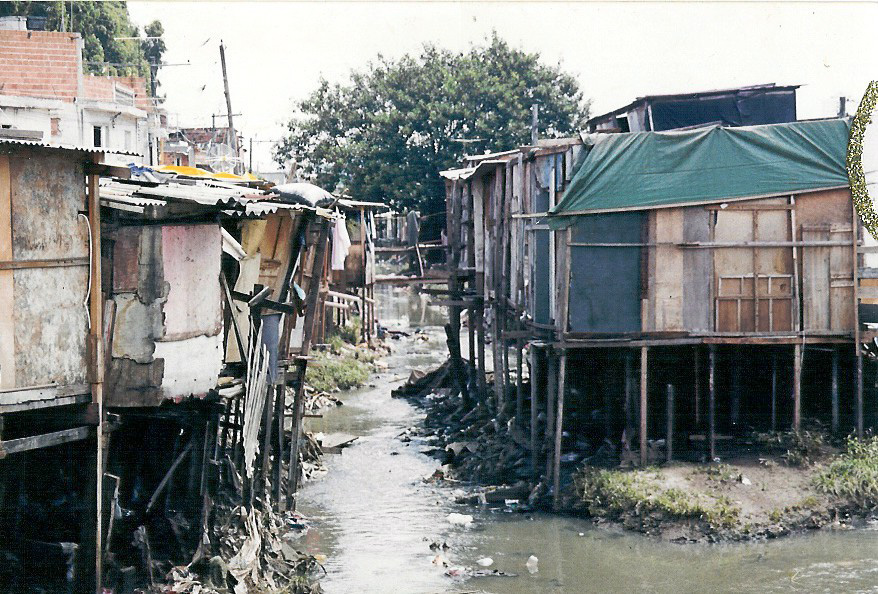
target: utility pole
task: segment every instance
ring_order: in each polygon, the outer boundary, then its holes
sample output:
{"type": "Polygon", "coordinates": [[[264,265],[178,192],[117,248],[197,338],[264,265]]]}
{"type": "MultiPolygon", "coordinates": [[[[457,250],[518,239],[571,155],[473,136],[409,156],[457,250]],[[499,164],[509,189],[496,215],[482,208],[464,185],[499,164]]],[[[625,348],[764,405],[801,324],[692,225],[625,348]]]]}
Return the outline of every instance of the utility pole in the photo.
{"type": "Polygon", "coordinates": [[[249,149],[249,172],[252,173],[253,171],[253,145],[254,141],[252,137],[250,138],[249,149]]]}
{"type": "MultiPolygon", "coordinates": [[[[236,158],[239,156],[237,139],[233,121],[233,115],[230,96],[224,47],[222,40],[219,47],[220,53],[222,70],[228,117],[228,124],[233,150],[236,158]]],[[[237,164],[235,169],[238,169],[237,164]]]]}
{"type": "Polygon", "coordinates": [[[534,103],[531,107],[532,122],[531,123],[531,144],[535,147],[538,143],[538,104],[534,103]]]}

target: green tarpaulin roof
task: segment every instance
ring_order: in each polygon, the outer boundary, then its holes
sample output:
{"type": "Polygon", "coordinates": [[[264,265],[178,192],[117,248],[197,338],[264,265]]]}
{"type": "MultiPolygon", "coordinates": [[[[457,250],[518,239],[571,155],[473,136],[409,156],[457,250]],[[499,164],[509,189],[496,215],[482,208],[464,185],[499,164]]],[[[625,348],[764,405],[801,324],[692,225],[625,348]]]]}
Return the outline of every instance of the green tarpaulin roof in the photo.
{"type": "Polygon", "coordinates": [[[693,203],[709,203],[740,198],[797,193],[803,191],[844,186],[848,184],[845,162],[850,123],[842,118],[733,128],[713,127],[682,131],[599,134],[572,180],[562,200],[553,210],[554,214],[565,215],[622,210],[655,208],[693,203]]]}

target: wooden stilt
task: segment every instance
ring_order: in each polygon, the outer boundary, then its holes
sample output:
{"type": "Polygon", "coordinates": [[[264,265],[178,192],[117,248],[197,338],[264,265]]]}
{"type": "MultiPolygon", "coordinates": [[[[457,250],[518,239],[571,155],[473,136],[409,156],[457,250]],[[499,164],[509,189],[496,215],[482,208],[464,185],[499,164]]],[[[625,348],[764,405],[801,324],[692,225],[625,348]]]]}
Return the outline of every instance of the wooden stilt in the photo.
{"type": "Polygon", "coordinates": [[[539,449],[538,442],[539,433],[538,420],[539,406],[538,408],[539,390],[540,381],[542,377],[541,358],[538,348],[531,347],[530,352],[530,434],[531,456],[531,472],[532,480],[535,484],[538,479],[539,449]]]}
{"type": "Polygon", "coordinates": [[[648,347],[643,346],[641,350],[640,385],[640,405],[639,409],[640,421],[639,441],[640,453],[640,461],[641,467],[645,467],[648,462],[647,420],[648,408],[647,396],[648,390],[648,347]]]}
{"type": "Polygon", "coordinates": [[[708,388],[709,393],[708,408],[708,450],[710,461],[712,461],[716,458],[715,443],[715,414],[716,410],[715,401],[716,352],[716,346],[712,344],[709,347],[709,365],[708,388]]]}
{"type": "Polygon", "coordinates": [[[558,511],[560,504],[560,465],[562,445],[563,429],[563,419],[565,396],[566,368],[567,358],[566,351],[561,351],[558,375],[557,403],[557,407],[555,423],[553,477],[553,510],[558,511]]]}
{"type": "Polygon", "coordinates": [[[694,378],[693,397],[694,411],[695,427],[696,431],[700,430],[702,423],[701,396],[701,347],[695,344],[694,351],[694,378]]]}
{"type": "Polygon", "coordinates": [[[604,439],[610,442],[614,442],[614,431],[615,419],[613,402],[615,394],[614,390],[616,381],[615,369],[611,362],[612,351],[607,351],[604,365],[604,369],[602,390],[602,401],[604,412],[604,439]]]}
{"type": "Polygon", "coordinates": [[[671,462],[673,458],[674,415],[674,385],[668,384],[666,388],[666,461],[671,462]]]}
{"type": "Polygon", "coordinates": [[[863,380],[863,369],[862,348],[858,341],[854,345],[856,352],[856,384],[855,389],[856,393],[855,414],[856,430],[858,438],[862,439],[864,434],[863,380]]]}
{"type": "Polygon", "coordinates": [[[736,346],[733,351],[731,375],[730,406],[729,416],[730,426],[733,433],[737,432],[740,424],[740,407],[742,387],[742,357],[741,348],[736,346]]]}
{"type": "Polygon", "coordinates": [[[555,409],[557,390],[557,363],[555,354],[547,349],[546,354],[547,363],[546,368],[546,416],[545,433],[543,449],[546,453],[546,470],[545,475],[547,480],[551,480],[552,474],[552,457],[549,453],[553,439],[555,424],[555,409]]]}
{"type": "Polygon", "coordinates": [[[524,397],[523,374],[524,363],[523,362],[523,350],[524,344],[522,339],[517,339],[516,346],[516,419],[517,425],[521,428],[525,427],[524,410],[524,397]]]}
{"type": "Polygon", "coordinates": [[[776,351],[772,351],[772,367],[771,390],[771,431],[777,431],[777,419],[778,415],[777,406],[778,380],[778,368],[777,355],[776,351]]]}
{"type": "Polygon", "coordinates": [[[801,343],[794,344],[794,362],[793,385],[793,430],[797,432],[800,430],[801,420],[801,385],[802,363],[803,356],[801,343]]]}
{"type": "Polygon", "coordinates": [[[625,446],[630,452],[633,437],[635,430],[635,408],[636,410],[635,395],[634,364],[634,351],[630,349],[626,349],[624,355],[624,403],[625,425],[625,446]]]}
{"type": "Polygon", "coordinates": [[[838,349],[833,348],[832,353],[831,382],[831,426],[833,433],[837,433],[839,429],[839,354],[838,349]]]}

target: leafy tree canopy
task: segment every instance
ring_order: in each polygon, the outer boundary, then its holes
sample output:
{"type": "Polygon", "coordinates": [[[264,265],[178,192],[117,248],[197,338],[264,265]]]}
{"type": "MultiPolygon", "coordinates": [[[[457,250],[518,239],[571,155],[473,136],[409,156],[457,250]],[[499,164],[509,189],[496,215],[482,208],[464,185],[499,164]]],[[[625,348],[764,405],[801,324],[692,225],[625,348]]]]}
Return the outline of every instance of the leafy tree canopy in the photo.
{"type": "Polygon", "coordinates": [[[444,210],[444,184],[437,172],[456,166],[464,155],[511,148],[530,142],[531,104],[538,103],[540,137],[560,137],[576,133],[587,118],[588,108],[576,79],[559,67],[542,64],[539,55],[512,48],[495,33],[485,45],[471,48],[468,52],[453,52],[426,45],[418,57],[409,55],[395,61],[380,56],[363,71],[352,72],[349,82],[334,85],[323,79],[311,95],[297,104],[298,114],[288,122],[288,136],[274,148],[278,163],[295,160],[299,173],[325,188],[332,190],[346,189],[358,199],[386,201],[398,208],[417,208],[427,213],[444,210]],[[459,141],[481,139],[467,144],[459,141]]]}
{"type": "MultiPolygon", "coordinates": [[[[151,83],[166,48],[163,40],[117,39],[123,37],[138,37],[140,33],[138,28],[130,22],[126,1],[85,2],[41,1],[15,1],[0,3],[0,16],[33,16],[46,18],[46,30],[79,32],[83,38],[83,58],[86,71],[98,74],[133,76],[145,76],[151,83]],[[152,71],[149,64],[155,65],[152,71]]],[[[144,28],[147,36],[159,37],[164,33],[160,21],[154,21],[144,28]]]]}

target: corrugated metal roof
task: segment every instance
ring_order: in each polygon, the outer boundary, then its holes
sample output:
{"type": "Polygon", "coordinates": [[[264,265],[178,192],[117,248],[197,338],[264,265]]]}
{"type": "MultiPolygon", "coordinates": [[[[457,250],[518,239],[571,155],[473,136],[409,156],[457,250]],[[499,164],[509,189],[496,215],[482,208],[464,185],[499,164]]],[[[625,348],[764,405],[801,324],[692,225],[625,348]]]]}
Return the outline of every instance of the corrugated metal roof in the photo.
{"type": "Polygon", "coordinates": [[[180,206],[190,205],[193,214],[208,212],[220,212],[228,216],[247,218],[257,218],[280,211],[310,211],[322,216],[332,215],[328,211],[313,208],[305,205],[288,203],[267,199],[271,194],[257,192],[249,188],[229,185],[218,185],[214,183],[190,185],[171,182],[157,185],[146,185],[122,181],[115,179],[103,179],[100,188],[100,199],[103,206],[137,214],[160,217],[165,210],[176,205],[178,214],[180,206]]]}
{"type": "Polygon", "coordinates": [[[18,139],[0,137],[0,145],[13,145],[34,146],[43,148],[64,150],[94,154],[102,153],[103,154],[116,154],[121,155],[143,157],[140,153],[113,150],[89,148],[72,145],[53,143],[47,143],[42,141],[18,139]]]}

